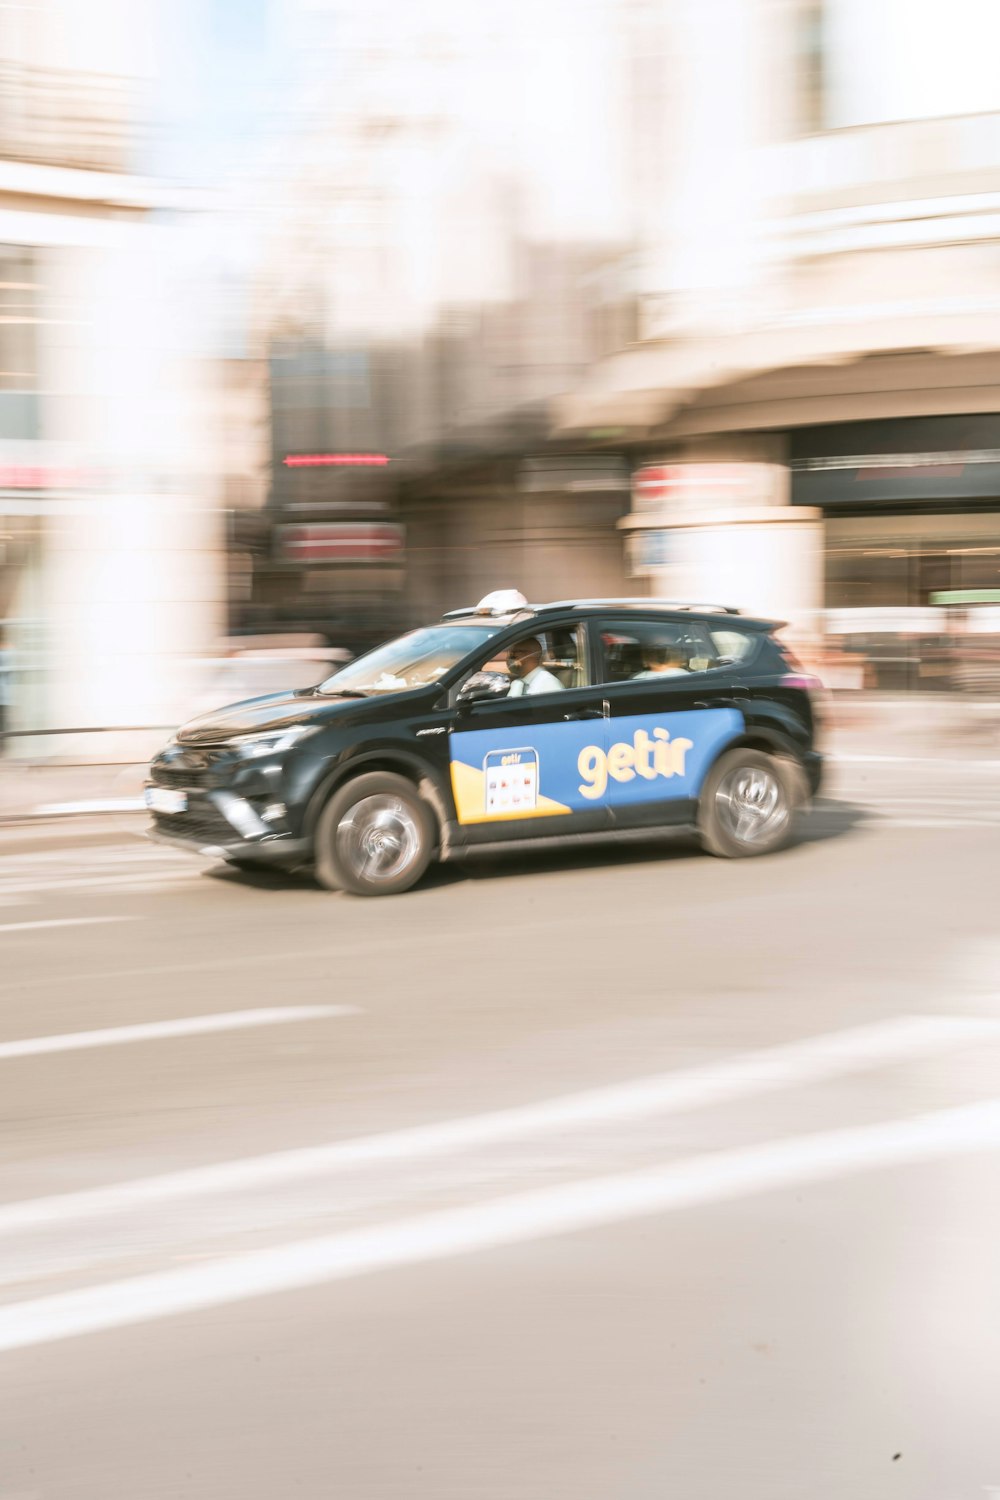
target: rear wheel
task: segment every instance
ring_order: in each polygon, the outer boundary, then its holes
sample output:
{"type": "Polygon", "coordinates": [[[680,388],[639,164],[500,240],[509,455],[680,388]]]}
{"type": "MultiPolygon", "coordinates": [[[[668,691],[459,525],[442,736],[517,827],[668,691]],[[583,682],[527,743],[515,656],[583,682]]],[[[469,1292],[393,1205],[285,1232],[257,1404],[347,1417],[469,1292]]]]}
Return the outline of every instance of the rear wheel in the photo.
{"type": "Polygon", "coordinates": [[[771,853],[783,847],[792,835],[794,810],[800,800],[799,780],[793,768],[778,758],[750,748],[737,748],[721,756],[707,778],[699,803],[698,830],[704,848],[714,855],[733,858],[771,853]]]}
{"type": "Polygon", "coordinates": [[[317,878],[325,887],[367,896],[402,893],[415,884],[426,871],[434,849],[434,823],[432,813],[413,785],[403,777],[389,773],[375,772],[357,777],[335,792],[324,808],[317,824],[315,863],[317,878]]]}

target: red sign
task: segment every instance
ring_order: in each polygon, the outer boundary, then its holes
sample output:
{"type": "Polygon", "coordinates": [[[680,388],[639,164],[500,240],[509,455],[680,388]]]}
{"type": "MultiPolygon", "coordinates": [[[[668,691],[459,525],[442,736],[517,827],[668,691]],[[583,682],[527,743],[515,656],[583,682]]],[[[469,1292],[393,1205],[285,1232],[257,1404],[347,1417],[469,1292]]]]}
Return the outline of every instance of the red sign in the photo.
{"type": "Polygon", "coordinates": [[[334,523],[330,522],[281,527],[279,534],[280,553],[284,560],[295,562],[398,562],[402,560],[404,545],[404,528],[384,523],[334,523]]]}
{"type": "Polygon", "coordinates": [[[83,476],[79,471],[68,469],[57,469],[25,464],[11,465],[0,465],[0,488],[32,490],[55,488],[71,488],[81,483],[83,476]]]}
{"type": "Polygon", "coordinates": [[[755,478],[753,466],[745,464],[686,463],[675,465],[650,465],[639,468],[633,475],[634,507],[636,511],[654,511],[676,504],[723,503],[745,497],[751,491],[755,478]]]}
{"type": "Polygon", "coordinates": [[[371,453],[331,453],[319,454],[287,455],[282,462],[288,468],[348,467],[382,467],[388,465],[390,461],[389,457],[383,454],[371,453]]]}

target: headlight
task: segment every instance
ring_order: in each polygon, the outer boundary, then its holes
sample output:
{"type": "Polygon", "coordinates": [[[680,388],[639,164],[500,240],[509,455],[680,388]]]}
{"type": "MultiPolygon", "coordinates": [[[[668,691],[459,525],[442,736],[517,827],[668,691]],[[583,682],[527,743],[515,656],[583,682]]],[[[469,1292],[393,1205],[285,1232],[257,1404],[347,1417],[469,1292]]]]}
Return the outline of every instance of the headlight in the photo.
{"type": "Polygon", "coordinates": [[[317,727],[313,725],[294,725],[284,729],[267,731],[239,737],[230,742],[243,758],[255,758],[285,751],[304,737],[315,732],[317,727]]]}

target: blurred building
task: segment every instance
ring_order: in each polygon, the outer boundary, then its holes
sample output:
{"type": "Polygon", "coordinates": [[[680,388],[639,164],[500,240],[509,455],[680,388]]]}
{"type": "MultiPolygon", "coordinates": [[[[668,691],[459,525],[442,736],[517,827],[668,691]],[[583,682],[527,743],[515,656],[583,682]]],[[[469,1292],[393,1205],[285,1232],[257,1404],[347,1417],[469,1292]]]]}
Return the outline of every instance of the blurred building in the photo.
{"type": "Polygon", "coordinates": [[[396,0],[277,0],[282,27],[303,60],[299,107],[272,186],[283,228],[273,238],[265,323],[273,332],[274,510],[285,591],[352,608],[395,601],[416,618],[508,582],[535,596],[631,592],[714,599],[787,618],[803,643],[853,645],[879,663],[842,680],[919,686],[917,657],[945,656],[956,624],[990,634],[992,593],[1000,583],[1000,493],[991,413],[1000,410],[993,363],[1000,335],[995,227],[1000,181],[1000,90],[990,66],[1000,20],[990,0],[959,0],[947,21],[893,0],[615,0],[401,4],[396,0]],[[334,465],[354,452],[391,460],[381,472],[334,465]],[[313,451],[331,466],[288,471],[287,460],[313,451]],[[289,546],[318,566],[290,574],[289,546]],[[400,545],[394,572],[379,548],[400,545]]]}
{"type": "MultiPolygon", "coordinates": [[[[226,413],[246,412],[242,457],[200,449],[217,507],[229,512],[228,596],[233,629],[315,629],[348,646],[507,584],[535,597],[646,592],[719,601],[787,618],[805,646],[839,650],[842,681],[904,687],[952,683],[956,650],[991,652],[1000,605],[1000,458],[996,215],[1000,204],[1000,90],[992,65],[1000,24],[994,0],[955,0],[946,17],[887,0],[427,0],[271,0],[273,33],[295,65],[247,202],[246,237],[259,245],[246,321],[251,362],[223,362],[226,413]]],[[[206,569],[206,605],[222,573],[206,569]]]]}
{"type": "MultiPolygon", "coordinates": [[[[149,95],[154,66],[154,6],[147,0],[24,0],[3,7],[0,19],[0,621],[13,660],[13,729],[86,728],[170,724],[188,692],[191,660],[218,631],[224,593],[218,500],[205,480],[213,461],[200,434],[205,373],[193,370],[177,238],[185,214],[141,172],[149,142],[149,95]]],[[[59,752],[77,749],[72,741],[59,741],[59,752]]]]}
{"type": "Polygon", "coordinates": [[[633,251],[618,263],[620,299],[633,305],[637,336],[599,364],[559,409],[554,431],[564,443],[609,430],[636,470],[631,511],[623,526],[633,576],[658,593],[716,598],[790,618],[802,637],[827,637],[864,653],[867,682],[890,688],[950,681],[949,655],[974,653],[1000,631],[1000,219],[1000,9],[990,0],[960,0],[944,9],[886,0],[646,0],[624,10],[643,34],[644,206],[633,251]]]}
{"type": "Polygon", "coordinates": [[[263,192],[280,226],[271,239],[259,319],[272,336],[273,482],[270,506],[276,530],[272,569],[258,569],[257,598],[293,595],[340,614],[420,618],[509,584],[538,597],[567,592],[620,592],[627,582],[618,523],[627,511],[629,487],[625,460],[550,444],[550,401],[582,382],[593,363],[630,333],[614,300],[618,267],[632,239],[634,186],[623,167],[629,129],[628,60],[617,0],[578,5],[549,0],[532,6],[435,0],[413,7],[386,0],[278,0],[282,34],[301,62],[294,114],[263,192]]]}

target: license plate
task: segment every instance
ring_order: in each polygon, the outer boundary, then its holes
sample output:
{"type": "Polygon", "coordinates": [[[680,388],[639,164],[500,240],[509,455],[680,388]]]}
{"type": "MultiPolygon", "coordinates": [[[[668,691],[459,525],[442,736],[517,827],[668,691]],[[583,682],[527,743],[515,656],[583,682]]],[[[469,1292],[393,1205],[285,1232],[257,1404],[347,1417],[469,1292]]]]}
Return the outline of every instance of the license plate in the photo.
{"type": "Polygon", "coordinates": [[[169,815],[175,815],[182,814],[187,811],[188,801],[186,792],[153,786],[145,788],[145,801],[147,806],[151,811],[169,815]]]}

